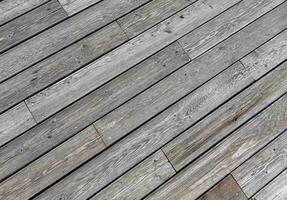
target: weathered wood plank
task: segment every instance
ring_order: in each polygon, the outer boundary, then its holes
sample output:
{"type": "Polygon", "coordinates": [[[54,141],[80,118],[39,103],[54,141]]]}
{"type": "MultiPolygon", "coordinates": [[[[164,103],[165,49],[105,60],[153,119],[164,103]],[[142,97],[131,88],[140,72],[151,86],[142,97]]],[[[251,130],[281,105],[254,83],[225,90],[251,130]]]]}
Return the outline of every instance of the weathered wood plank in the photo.
{"type": "Polygon", "coordinates": [[[67,15],[57,0],[53,0],[31,11],[24,15],[19,17],[8,23],[0,27],[0,52],[5,50],[36,34],[37,33],[67,17],[67,15]]]}
{"type": "Polygon", "coordinates": [[[285,200],[287,197],[287,170],[286,170],[283,172],[270,183],[266,186],[253,197],[252,200],[285,200]]]}
{"type": "MultiPolygon", "coordinates": [[[[181,169],[196,158],[213,145],[218,142],[227,135],[241,125],[255,114],[285,93],[287,90],[287,62],[285,62],[265,78],[256,83],[247,90],[244,91],[221,108],[210,115],[203,121],[200,122],[188,131],[182,134],[164,147],[163,150],[177,171],[181,169]]],[[[276,56],[272,54],[266,55],[272,49],[272,43],[276,48],[278,39],[287,39],[287,31],[285,31],[259,48],[267,50],[265,51],[261,50],[262,55],[267,56],[260,59],[267,59],[275,58],[271,62],[260,65],[249,65],[247,66],[256,79],[259,78],[259,73],[262,77],[264,68],[265,73],[269,70],[275,67],[282,62],[282,60],[287,58],[286,49],[287,51],[287,46],[282,46],[281,50],[277,52],[276,56]]],[[[251,56],[253,54],[249,54],[247,57],[251,56]]],[[[257,61],[262,62],[259,59],[257,61]]]]}
{"type": "Polygon", "coordinates": [[[287,8],[287,2],[283,6],[259,20],[246,27],[236,34],[227,39],[213,48],[170,76],[166,78],[155,86],[141,94],[102,118],[96,122],[94,124],[102,136],[104,141],[108,145],[114,142],[144,122],[194,89],[218,73],[226,68],[246,54],[252,51],[261,44],[265,42],[281,30],[287,26],[286,20],[287,14],[285,11],[287,8]],[[279,26],[277,30],[275,29],[275,20],[279,26]],[[279,25],[280,23],[284,26],[279,25]],[[272,29],[270,28],[272,24],[272,29]]]}
{"type": "Polygon", "coordinates": [[[284,1],[282,0],[272,1],[274,0],[250,0],[244,0],[224,13],[219,17],[188,34],[179,40],[179,42],[192,59],[196,57],[222,41],[226,38],[251,22],[265,13],[277,6],[284,1]]]}
{"type": "Polygon", "coordinates": [[[287,95],[285,95],[269,107],[235,132],[222,141],[194,162],[192,163],[157,190],[146,199],[167,200],[179,199],[186,200],[184,199],[192,200],[197,198],[245,161],[251,156],[287,129],[287,118],[286,114],[287,110],[287,95]]]}
{"type": "Polygon", "coordinates": [[[188,57],[176,42],[128,71],[84,98],[48,119],[39,124],[24,134],[0,149],[0,180],[11,174],[42,154],[61,143],[107,113],[150,86],[154,84],[161,79],[184,64],[189,61],[188,57]],[[53,140],[49,139],[51,135],[53,140]],[[14,159],[8,159],[12,157],[14,159]]]}
{"type": "MultiPolygon", "coordinates": [[[[69,172],[77,167],[82,163],[83,157],[88,159],[95,155],[105,148],[105,146],[100,137],[97,133],[93,126],[89,126],[74,137],[70,140],[67,141],[51,151],[38,159],[8,179],[0,183],[0,199],[11,200],[15,200],[28,199],[42,190],[69,172]]],[[[53,140],[52,135],[48,139],[53,140]]]]}
{"type": "Polygon", "coordinates": [[[247,198],[239,186],[236,182],[231,175],[229,175],[217,184],[211,189],[200,197],[198,200],[247,200],[247,198]]]}
{"type": "Polygon", "coordinates": [[[37,199],[50,199],[48,200],[58,199],[59,197],[73,199],[85,199],[97,192],[125,172],[154,152],[160,147],[194,123],[213,109],[236,93],[251,82],[253,81],[248,72],[240,63],[236,63],[230,68],[225,71],[200,89],[183,99],[179,102],[160,114],[144,125],[139,128],[134,132],[110,147],[105,151],[48,189],[40,195],[37,199]]]}
{"type": "Polygon", "coordinates": [[[156,24],[180,10],[191,4],[197,0],[179,0],[175,1],[171,0],[154,0],[128,14],[117,20],[120,25],[126,33],[129,38],[131,38],[143,32],[151,27],[156,24]]]}
{"type": "Polygon", "coordinates": [[[36,36],[7,51],[0,56],[0,82],[27,68],[33,64],[62,49],[65,47],[102,27],[119,17],[150,0],[123,0],[119,1],[109,0],[104,0],[84,11],[56,25],[36,36]]]}
{"type": "Polygon", "coordinates": [[[69,16],[70,16],[88,7],[101,1],[102,0],[59,0],[59,1],[69,16]]]}
{"type": "MultiPolygon", "coordinates": [[[[35,65],[0,84],[0,112],[21,101],[67,75],[88,63],[110,50],[123,43],[127,38],[117,23],[113,23],[108,25],[85,38],[35,65]]],[[[39,122],[43,119],[42,114],[38,115],[35,115],[35,119],[39,122]]]]}
{"type": "Polygon", "coordinates": [[[172,167],[161,150],[155,153],[134,168],[129,171],[96,195],[90,199],[93,200],[122,200],[129,199],[138,200],[142,198],[154,189],[163,183],[175,173],[174,169],[172,167]]]}
{"type": "Polygon", "coordinates": [[[119,74],[130,68],[134,65],[138,63],[177,39],[182,35],[192,30],[207,20],[231,6],[240,0],[224,0],[220,1],[204,0],[200,0],[182,11],[147,31],[146,32],[122,45],[118,48],[94,62],[53,85],[34,96],[31,99],[35,105],[27,104],[32,113],[36,116],[43,108],[48,107],[50,108],[47,117],[52,114],[100,86],[119,74]],[[185,16],[185,18],[180,18],[181,14],[185,16]]]}
{"type": "Polygon", "coordinates": [[[0,115],[0,146],[17,136],[36,124],[36,123],[28,109],[25,104],[26,103],[20,103],[14,107],[4,113],[0,115]]]}
{"type": "Polygon", "coordinates": [[[249,198],[257,192],[276,176],[282,172],[283,170],[287,168],[287,151],[286,153],[287,145],[287,133],[285,133],[267,146],[262,150],[253,156],[244,163],[232,173],[234,177],[245,193],[249,198]]]}
{"type": "Polygon", "coordinates": [[[49,0],[12,0],[14,1],[8,0],[2,0],[0,3],[0,25],[11,20],[16,17],[48,1],[49,0]]]}

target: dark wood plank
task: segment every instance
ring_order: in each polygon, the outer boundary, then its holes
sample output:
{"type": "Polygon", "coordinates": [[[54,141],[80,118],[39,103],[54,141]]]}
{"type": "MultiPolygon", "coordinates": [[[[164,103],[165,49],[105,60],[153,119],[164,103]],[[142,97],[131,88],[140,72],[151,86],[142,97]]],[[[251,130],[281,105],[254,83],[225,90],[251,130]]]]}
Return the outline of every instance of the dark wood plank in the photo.
{"type": "MultiPolygon", "coordinates": [[[[285,93],[287,90],[287,63],[284,63],[273,72],[249,88],[248,90],[244,91],[232,100],[216,111],[207,117],[204,121],[200,122],[190,130],[182,134],[163,148],[165,153],[173,165],[177,170],[181,169],[200,155],[214,144],[219,141],[241,125],[247,120],[285,93]]],[[[287,39],[287,31],[285,31],[258,49],[261,49],[261,54],[257,54],[258,59],[254,60],[254,63],[265,61],[262,65],[249,65],[247,66],[255,79],[257,79],[265,73],[274,68],[284,60],[287,58],[287,46],[284,46],[283,38],[287,39]],[[273,46],[275,49],[279,42],[282,41],[280,51],[276,51],[277,54],[273,53],[268,55],[268,52],[272,52],[273,46]]],[[[244,60],[254,55],[250,54],[242,59],[244,60]]]]}
{"type": "MultiPolygon", "coordinates": [[[[8,176],[25,165],[57,145],[72,136],[104,115],[153,84],[184,64],[189,61],[188,57],[176,42],[159,52],[143,62],[92,93],[81,100],[34,127],[21,136],[11,142],[0,149],[0,180],[8,176]],[[49,139],[51,135],[53,139],[49,139]]],[[[83,163],[86,157],[82,157],[83,163]]]]}
{"type": "MultiPolygon", "coordinates": [[[[11,106],[25,99],[35,93],[43,89],[47,86],[64,77],[100,56],[110,50],[123,43],[127,38],[117,23],[112,23],[98,31],[59,52],[22,72],[0,84],[0,112],[7,109],[11,106]]],[[[35,115],[35,119],[39,122],[44,118],[41,114],[35,115]]],[[[29,104],[34,102],[28,102],[29,104]]]]}
{"type": "Polygon", "coordinates": [[[19,17],[4,25],[0,27],[0,52],[5,50],[36,34],[36,33],[41,31],[66,18],[67,15],[57,0],[53,0],[31,11],[24,15],[19,17]]]}
{"type": "Polygon", "coordinates": [[[102,0],[59,0],[59,1],[69,16],[70,16],[88,7],[101,1],[102,0]]]}
{"type": "Polygon", "coordinates": [[[196,199],[219,181],[230,173],[237,167],[287,129],[287,95],[285,95],[265,110],[235,132],[231,135],[230,135],[211,149],[197,160],[189,165],[152,194],[147,199],[165,200],[182,199],[186,199],[191,200],[196,199]]]}
{"type": "Polygon", "coordinates": [[[155,86],[146,91],[115,110],[94,123],[106,144],[111,144],[131,131],[155,115],[159,112],[173,103],[199,86],[203,83],[217,74],[245,55],[252,51],[261,44],[272,38],[274,36],[287,27],[286,19],[287,15],[285,11],[287,8],[287,3],[286,3],[271,13],[246,27],[234,35],[230,37],[176,72],[159,83],[155,86]],[[278,24],[278,30],[276,27],[278,24]]]}
{"type": "MultiPolygon", "coordinates": [[[[8,179],[0,183],[0,199],[11,200],[17,200],[28,199],[42,190],[72,170],[79,166],[82,162],[82,157],[86,157],[88,159],[95,155],[105,148],[105,146],[100,137],[97,133],[93,126],[89,126],[74,137],[70,140],[67,141],[51,151],[47,154],[33,162],[22,170],[18,172],[8,179]]],[[[53,140],[52,135],[49,140],[53,140]]]]}
{"type": "Polygon", "coordinates": [[[0,56],[0,82],[27,68],[39,61],[69,45],[74,42],[95,31],[121,16],[150,0],[123,0],[119,1],[109,0],[104,0],[80,13],[54,26],[29,40],[22,43],[14,48],[7,51],[0,56]]]}
{"type": "Polygon", "coordinates": [[[216,1],[208,0],[203,2],[200,0],[187,8],[135,38],[122,45],[113,51],[62,80],[32,97],[31,99],[34,103],[33,105],[29,104],[27,105],[33,114],[37,117],[37,112],[41,112],[41,109],[49,107],[49,113],[45,116],[47,117],[70,104],[113,78],[123,72],[145,59],[188,32],[192,30],[204,22],[218,14],[239,1],[240,0],[228,0],[216,1]],[[179,18],[182,14],[186,16],[185,18],[179,18]]]}
{"type": "Polygon", "coordinates": [[[163,183],[175,173],[174,169],[172,167],[161,150],[159,150],[154,154],[149,157],[138,165],[122,176],[103,190],[93,197],[92,196],[91,200],[122,200],[127,199],[139,200],[142,198],[154,189],[159,186],[163,183]]]}
{"type": "Polygon", "coordinates": [[[12,0],[14,1],[8,0],[2,0],[0,3],[0,25],[7,22],[20,15],[44,3],[50,1],[48,0],[12,0]]]}
{"type": "Polygon", "coordinates": [[[4,113],[0,115],[0,145],[2,145],[22,133],[36,124],[36,123],[28,109],[25,104],[26,103],[20,103],[14,107],[4,113]]]}
{"type": "Polygon", "coordinates": [[[247,198],[237,183],[230,174],[229,176],[228,176],[218,183],[211,189],[200,197],[198,200],[247,200],[247,198]]]}

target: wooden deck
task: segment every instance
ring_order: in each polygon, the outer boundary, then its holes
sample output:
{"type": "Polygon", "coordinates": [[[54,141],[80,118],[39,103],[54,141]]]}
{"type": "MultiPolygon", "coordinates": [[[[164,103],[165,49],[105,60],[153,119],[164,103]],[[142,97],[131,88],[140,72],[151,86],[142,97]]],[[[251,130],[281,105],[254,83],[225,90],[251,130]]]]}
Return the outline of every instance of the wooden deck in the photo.
{"type": "Polygon", "coordinates": [[[196,200],[287,200],[287,0],[2,0],[0,4],[0,200],[24,200],[28,199],[47,200],[196,200]]]}

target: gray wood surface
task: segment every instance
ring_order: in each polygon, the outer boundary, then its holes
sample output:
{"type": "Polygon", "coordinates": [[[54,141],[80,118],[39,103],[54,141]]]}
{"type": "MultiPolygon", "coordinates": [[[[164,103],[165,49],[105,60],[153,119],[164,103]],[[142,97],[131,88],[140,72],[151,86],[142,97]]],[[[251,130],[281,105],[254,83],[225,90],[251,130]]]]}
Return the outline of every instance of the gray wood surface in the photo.
{"type": "Polygon", "coordinates": [[[56,146],[60,143],[84,128],[108,112],[120,105],[140,92],[158,81],[177,68],[189,61],[188,57],[176,42],[133,68],[115,79],[74,104],[41,123],[4,147],[0,149],[0,180],[24,166],[45,152],[56,146]],[[52,136],[54,140],[52,140],[47,136],[52,136]]]}
{"type": "Polygon", "coordinates": [[[283,172],[270,183],[266,186],[253,197],[252,199],[257,200],[285,200],[287,197],[287,170],[286,170],[283,172]]]}
{"type": "Polygon", "coordinates": [[[159,112],[199,86],[206,81],[239,59],[253,50],[261,44],[265,42],[286,28],[287,24],[285,19],[287,15],[285,11],[287,8],[287,3],[273,12],[246,27],[236,34],[232,36],[213,48],[170,76],[166,78],[156,85],[115,110],[94,123],[106,144],[111,144],[159,112]],[[270,30],[270,24],[274,25],[270,30]]]}
{"type": "Polygon", "coordinates": [[[214,185],[238,166],[263,147],[283,132],[287,127],[287,118],[286,114],[287,110],[287,95],[285,95],[269,107],[235,132],[219,143],[209,151],[168,181],[168,182],[158,189],[148,197],[145,199],[168,200],[180,199],[184,200],[186,199],[191,200],[196,199],[212,186],[214,185]]]}
{"type": "Polygon", "coordinates": [[[109,0],[104,0],[86,10],[58,24],[38,35],[12,49],[11,49],[0,56],[0,82],[10,77],[16,73],[27,68],[33,64],[63,48],[80,39],[88,34],[93,32],[111,22],[117,18],[134,9],[148,1],[149,0],[123,0],[119,1],[109,0]]]}
{"type": "MultiPolygon", "coordinates": [[[[95,155],[105,148],[105,146],[100,137],[97,133],[93,126],[89,126],[74,137],[70,140],[67,141],[40,158],[35,161],[0,184],[0,199],[11,200],[17,200],[28,199],[48,186],[60,178],[67,173],[79,166],[82,162],[82,157],[88,159],[95,155]]],[[[53,140],[52,136],[48,139],[53,140]]]]}
{"type": "MultiPolygon", "coordinates": [[[[117,23],[112,23],[84,38],[78,42],[70,46],[37,64],[20,73],[4,82],[0,84],[0,112],[21,101],[67,75],[88,63],[127,40],[127,38],[117,23]]],[[[35,118],[38,122],[45,118],[41,115],[35,115],[35,118]]],[[[28,100],[28,104],[33,103],[28,100]]]]}
{"type": "Polygon", "coordinates": [[[53,0],[19,17],[4,25],[0,27],[0,52],[5,50],[36,34],[41,31],[50,26],[66,18],[67,16],[65,12],[57,0],[53,0]]]}
{"type": "Polygon", "coordinates": [[[128,170],[155,151],[160,147],[180,133],[216,107],[222,102],[226,100],[247,85],[253,81],[248,72],[240,63],[236,63],[230,68],[196,92],[188,96],[138,129],[126,137],[110,147],[105,151],[48,189],[40,195],[37,199],[58,199],[59,197],[73,199],[85,199],[97,192],[116,178],[128,170]]]}
{"type": "Polygon", "coordinates": [[[154,154],[149,157],[138,165],[129,171],[107,187],[96,195],[90,199],[93,200],[127,200],[129,199],[138,200],[142,198],[169,178],[176,173],[170,164],[161,150],[159,150],[154,154]]]}
{"type": "Polygon", "coordinates": [[[88,7],[101,1],[102,0],[59,0],[59,1],[69,16],[70,16],[88,7]]]}
{"type": "Polygon", "coordinates": [[[229,175],[218,183],[212,188],[198,199],[199,200],[247,200],[247,198],[243,192],[242,193],[241,189],[233,178],[233,177],[229,175]]]}
{"type": "Polygon", "coordinates": [[[285,0],[244,0],[225,12],[215,19],[190,33],[183,37],[179,39],[179,42],[192,59],[196,57],[222,41],[232,34],[272,9],[277,6],[285,0]]]}
{"type": "Polygon", "coordinates": [[[211,0],[203,0],[195,3],[168,19],[135,38],[122,45],[118,48],[85,67],[53,85],[45,90],[34,96],[29,99],[35,103],[27,105],[34,115],[39,115],[35,112],[41,112],[41,110],[48,107],[50,113],[46,113],[46,117],[53,114],[57,111],[70,104],[74,101],[85,95],[131,67],[145,59],[151,55],[177,39],[179,37],[192,30],[204,22],[218,14],[224,10],[238,2],[240,0],[224,0],[215,2],[211,0]],[[185,16],[185,18],[180,18],[181,14],[185,16]]]}
{"type": "Polygon", "coordinates": [[[48,1],[49,0],[12,0],[14,1],[8,0],[2,0],[0,3],[0,25],[11,20],[16,17],[48,1]]]}
{"type": "Polygon", "coordinates": [[[195,2],[197,0],[175,0],[177,1],[169,0],[154,0],[128,14],[117,20],[120,25],[126,33],[129,38],[131,38],[143,32],[159,22],[175,13],[189,5],[195,2]]]}
{"type": "Polygon", "coordinates": [[[36,124],[36,123],[28,109],[25,104],[26,103],[20,103],[14,107],[4,113],[0,115],[0,145],[2,145],[15,137],[19,135],[36,124]]]}
{"type": "MultiPolygon", "coordinates": [[[[182,134],[164,147],[163,150],[177,171],[181,169],[196,158],[213,145],[241,125],[255,114],[285,93],[287,90],[287,63],[285,62],[270,74],[241,93],[218,110],[214,112],[204,120],[200,122],[191,129],[182,134]]],[[[282,62],[282,60],[287,58],[287,46],[283,46],[284,42],[282,39],[287,36],[285,31],[258,49],[262,49],[256,60],[254,60],[254,64],[258,62],[263,64],[252,65],[250,60],[248,67],[255,79],[267,72],[275,67],[282,62]],[[278,39],[282,40],[282,46],[275,56],[275,54],[266,54],[273,48],[267,48],[265,47],[277,46],[278,39]],[[264,60],[272,60],[272,62],[267,62],[263,63],[264,60]]],[[[242,59],[246,59],[254,54],[250,54],[242,59]]]]}

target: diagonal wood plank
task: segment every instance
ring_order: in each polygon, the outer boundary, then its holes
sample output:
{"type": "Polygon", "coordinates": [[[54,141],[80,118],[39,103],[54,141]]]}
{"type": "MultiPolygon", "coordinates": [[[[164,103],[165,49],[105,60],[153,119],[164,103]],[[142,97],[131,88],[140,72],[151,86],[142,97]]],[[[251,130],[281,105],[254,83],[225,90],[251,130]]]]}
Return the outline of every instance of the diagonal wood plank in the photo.
{"type": "Polygon", "coordinates": [[[286,114],[287,110],[287,95],[285,95],[265,110],[235,132],[219,143],[202,156],[197,160],[189,165],[148,197],[145,199],[154,199],[158,200],[162,199],[167,200],[171,199],[192,200],[197,198],[237,167],[262,148],[278,136],[287,129],[287,118],[286,114]]]}
{"type": "Polygon", "coordinates": [[[0,82],[29,67],[37,62],[58,51],[78,40],[104,26],[116,19],[122,16],[128,12],[140,6],[150,0],[123,0],[119,1],[109,0],[104,0],[84,11],[54,26],[29,40],[22,43],[16,47],[7,51],[0,56],[0,82]]]}
{"type": "MultiPolygon", "coordinates": [[[[123,74],[79,101],[70,106],[48,119],[39,124],[0,149],[0,180],[10,175],[41,155],[77,133],[96,120],[134,96],[157,82],[168,74],[175,70],[189,61],[188,57],[176,42],[169,46],[123,74]],[[51,135],[53,139],[49,139],[51,135]]],[[[83,162],[88,158],[81,157],[83,162]]]]}
{"type": "Polygon", "coordinates": [[[283,172],[270,183],[266,186],[253,197],[252,200],[285,200],[287,197],[287,170],[286,170],[283,172]]]}
{"type": "Polygon", "coordinates": [[[159,83],[155,86],[146,91],[97,121],[94,123],[106,144],[109,145],[113,143],[153,116],[196,88],[226,68],[239,59],[253,50],[259,45],[269,39],[271,35],[274,35],[287,26],[285,19],[287,15],[285,11],[287,8],[287,2],[284,5],[273,12],[246,27],[210,50],[159,83]],[[275,24],[274,19],[279,26],[277,32],[274,26],[270,29],[271,25],[275,24]],[[283,27],[280,27],[279,23],[284,23],[283,27]]]}
{"type": "Polygon", "coordinates": [[[59,0],[59,1],[69,16],[70,16],[88,7],[101,1],[102,0],[59,0]]]}
{"type": "Polygon", "coordinates": [[[0,115],[0,146],[4,144],[23,132],[28,129],[35,125],[36,123],[28,109],[25,104],[26,103],[21,103],[6,112],[0,115]]]}
{"type": "Polygon", "coordinates": [[[14,1],[8,0],[2,0],[0,3],[0,25],[1,25],[11,20],[16,17],[17,17],[34,8],[44,3],[50,1],[48,0],[12,0],[14,1]]]}
{"type": "MultiPolygon", "coordinates": [[[[112,23],[77,42],[54,55],[33,66],[0,84],[0,112],[5,110],[35,93],[83,66],[110,50],[123,43],[127,38],[117,23],[112,23]]],[[[35,119],[39,122],[44,118],[36,114],[35,119]]]]}
{"type": "Polygon", "coordinates": [[[245,193],[249,198],[257,192],[276,176],[282,172],[283,170],[287,168],[287,151],[286,153],[287,145],[287,132],[274,141],[266,146],[265,148],[253,156],[235,170],[232,174],[245,193]]]}
{"type": "MultiPolygon", "coordinates": [[[[241,125],[255,114],[285,93],[287,90],[287,61],[269,75],[252,86],[248,90],[244,91],[232,100],[200,122],[191,129],[182,134],[164,147],[163,150],[177,171],[181,169],[211,147],[213,145],[218,142],[241,125]]],[[[261,59],[272,60],[272,62],[266,62],[261,65],[248,65],[248,67],[256,79],[265,72],[275,67],[287,58],[287,46],[284,46],[284,39],[287,40],[287,31],[285,31],[280,34],[258,49],[262,49],[261,54],[262,55],[261,59]],[[280,51],[277,51],[277,54],[269,54],[267,57],[268,52],[272,51],[273,47],[279,50],[278,45],[282,40],[280,51]]],[[[242,59],[244,60],[253,55],[254,54],[250,54],[242,59]]],[[[260,62],[259,55],[256,61],[260,62]]]]}
{"type": "Polygon", "coordinates": [[[53,85],[45,90],[30,98],[27,103],[30,110],[36,116],[45,107],[49,107],[49,113],[45,113],[47,118],[49,116],[90,92],[111,79],[135,65],[174,41],[179,37],[192,30],[201,24],[238,2],[240,0],[224,0],[220,1],[206,0],[208,1],[202,0],[193,4],[182,11],[133,39],[122,45],[118,48],[85,67],[53,85]],[[185,18],[180,18],[179,15],[185,15],[185,18]],[[33,100],[33,105],[28,102],[33,100]]]}
{"type": "Polygon", "coordinates": [[[53,0],[25,14],[0,27],[0,52],[1,52],[9,48],[36,34],[41,31],[66,18],[67,16],[65,12],[57,0],[53,0]]]}
{"type": "Polygon", "coordinates": [[[159,151],[149,157],[141,163],[122,176],[93,197],[92,196],[91,200],[123,200],[128,199],[139,200],[165,181],[176,173],[160,149],[159,151]]]}
{"type": "MultiPolygon", "coordinates": [[[[106,147],[97,133],[93,126],[89,126],[74,137],[61,145],[54,149],[44,156],[38,159],[16,174],[3,182],[0,183],[0,199],[11,200],[17,200],[28,199],[42,190],[73,169],[74,169],[81,164],[81,156],[85,157],[90,158],[98,153],[106,147]]],[[[53,140],[52,136],[49,137],[53,140]]]]}

